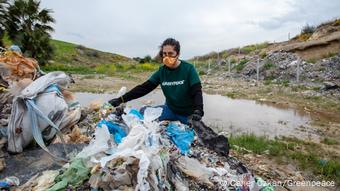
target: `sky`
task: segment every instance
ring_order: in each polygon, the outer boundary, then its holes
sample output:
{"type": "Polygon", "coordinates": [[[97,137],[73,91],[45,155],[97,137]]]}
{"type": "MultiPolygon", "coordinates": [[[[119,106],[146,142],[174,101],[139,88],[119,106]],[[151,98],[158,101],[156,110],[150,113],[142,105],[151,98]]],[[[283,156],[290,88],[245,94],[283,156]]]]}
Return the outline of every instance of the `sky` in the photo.
{"type": "Polygon", "coordinates": [[[340,18],[340,0],[240,0],[236,1],[226,0],[170,0],[166,1],[160,0],[48,0],[41,0],[41,7],[53,10],[52,15],[56,21],[53,25],[55,31],[51,34],[53,38],[82,45],[104,51],[121,54],[130,57],[143,57],[147,55],[156,56],[160,45],[168,36],[177,39],[181,45],[181,58],[186,59],[216,51],[220,51],[255,43],[284,41],[288,39],[288,34],[292,37],[299,33],[305,24],[314,25],[336,18],[340,18]]]}

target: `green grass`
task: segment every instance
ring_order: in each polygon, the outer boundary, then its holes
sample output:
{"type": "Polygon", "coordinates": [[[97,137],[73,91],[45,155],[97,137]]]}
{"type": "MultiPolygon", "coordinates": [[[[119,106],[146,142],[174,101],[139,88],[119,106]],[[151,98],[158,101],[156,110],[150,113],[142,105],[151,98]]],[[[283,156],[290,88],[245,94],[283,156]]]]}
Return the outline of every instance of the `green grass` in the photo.
{"type": "MultiPolygon", "coordinates": [[[[316,176],[329,180],[335,180],[339,185],[340,181],[340,158],[337,156],[333,156],[326,153],[318,144],[301,140],[294,138],[284,138],[271,140],[265,137],[259,137],[253,134],[245,134],[247,135],[230,136],[229,141],[232,147],[236,149],[237,152],[244,153],[250,151],[256,154],[265,154],[275,158],[278,161],[285,161],[289,163],[297,164],[300,169],[311,172],[316,176]],[[243,148],[245,149],[240,149],[239,147],[243,148]]],[[[334,140],[327,140],[328,143],[335,144],[334,140]]]]}
{"type": "Polygon", "coordinates": [[[268,45],[268,42],[263,42],[263,43],[248,45],[241,48],[242,52],[243,52],[247,54],[253,51],[262,49],[268,47],[269,43],[268,45]]]}
{"type": "Polygon", "coordinates": [[[235,66],[236,71],[239,72],[243,70],[246,64],[249,60],[245,59],[241,59],[243,60],[239,60],[241,61],[236,65],[235,66]]]}
{"type": "Polygon", "coordinates": [[[51,40],[51,43],[54,49],[54,55],[52,59],[54,61],[42,67],[43,70],[48,72],[57,70],[71,73],[88,74],[104,74],[110,76],[118,76],[120,75],[126,79],[129,78],[129,74],[132,73],[153,71],[158,70],[159,64],[153,63],[149,63],[139,64],[126,57],[117,54],[113,54],[99,51],[74,44],[57,40],[51,40]],[[126,73],[128,74],[121,74],[126,73]]]}
{"type": "Polygon", "coordinates": [[[339,26],[340,24],[340,19],[336,19],[333,23],[332,25],[335,26],[339,26]]]}
{"type": "Polygon", "coordinates": [[[272,80],[270,79],[264,79],[266,80],[262,83],[265,85],[271,85],[272,84],[272,80]]]}
{"type": "MultiPolygon", "coordinates": [[[[91,49],[78,45],[58,40],[51,39],[50,43],[52,46],[54,51],[52,59],[49,63],[44,66],[41,66],[41,69],[46,72],[57,71],[62,71],[70,73],[85,74],[103,74],[111,76],[120,76],[125,79],[133,78],[129,74],[133,73],[154,71],[159,68],[159,64],[155,63],[149,63],[139,64],[126,57],[117,54],[113,54],[99,51],[91,49]]],[[[6,34],[3,40],[6,47],[10,46],[12,43],[8,38],[6,34]]]]}
{"type": "Polygon", "coordinates": [[[71,62],[72,58],[77,55],[76,46],[75,44],[70,43],[57,40],[51,40],[50,42],[52,46],[54,49],[54,55],[53,60],[64,63],[71,62]]]}
{"type": "Polygon", "coordinates": [[[113,74],[123,72],[137,72],[154,71],[158,69],[160,65],[155,63],[134,64],[131,63],[125,63],[121,64],[102,64],[95,67],[94,69],[97,73],[104,74],[112,75],[113,74]]]}
{"type": "Polygon", "coordinates": [[[3,39],[2,38],[5,47],[8,47],[12,45],[12,42],[9,38],[6,32],[5,33],[3,39]]]}
{"type": "Polygon", "coordinates": [[[62,71],[70,73],[85,74],[94,74],[95,72],[94,70],[87,66],[76,66],[69,64],[54,63],[52,64],[46,64],[45,66],[41,66],[41,69],[46,72],[57,71],[62,71]]]}
{"type": "Polygon", "coordinates": [[[338,144],[338,141],[330,138],[325,137],[321,142],[328,145],[334,145],[338,144]]]}
{"type": "Polygon", "coordinates": [[[275,66],[271,61],[267,61],[263,66],[264,69],[267,70],[268,70],[275,67],[275,66]]]}
{"type": "Polygon", "coordinates": [[[274,140],[269,140],[268,138],[264,137],[263,136],[259,137],[253,134],[245,134],[247,135],[237,136],[231,136],[229,140],[231,145],[237,145],[252,151],[257,154],[262,154],[270,152],[269,153],[269,154],[275,156],[283,154],[282,151],[283,153],[286,149],[286,145],[284,143],[274,140]]]}
{"type": "Polygon", "coordinates": [[[86,74],[104,74],[110,76],[115,76],[119,75],[123,73],[136,73],[143,72],[156,71],[159,67],[161,65],[154,63],[148,63],[140,64],[132,63],[110,64],[100,64],[92,68],[88,66],[84,65],[77,66],[79,65],[66,64],[54,63],[52,64],[47,64],[46,66],[42,66],[42,70],[47,72],[54,71],[63,71],[71,73],[86,74]]]}

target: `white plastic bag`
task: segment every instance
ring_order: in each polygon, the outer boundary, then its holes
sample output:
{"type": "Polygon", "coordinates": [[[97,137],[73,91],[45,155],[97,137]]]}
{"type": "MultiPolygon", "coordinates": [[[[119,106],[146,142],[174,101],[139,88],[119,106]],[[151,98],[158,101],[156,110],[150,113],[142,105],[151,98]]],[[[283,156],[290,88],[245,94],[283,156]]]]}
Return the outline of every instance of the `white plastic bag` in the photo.
{"type": "Polygon", "coordinates": [[[162,113],[162,111],[163,109],[159,107],[154,108],[152,107],[147,107],[144,112],[144,122],[151,122],[157,119],[162,113]]]}
{"type": "Polygon", "coordinates": [[[76,158],[86,158],[94,155],[100,152],[103,152],[109,149],[110,147],[110,142],[112,142],[110,134],[108,129],[106,125],[102,125],[102,127],[96,127],[95,134],[95,139],[76,156],[76,158]]]}

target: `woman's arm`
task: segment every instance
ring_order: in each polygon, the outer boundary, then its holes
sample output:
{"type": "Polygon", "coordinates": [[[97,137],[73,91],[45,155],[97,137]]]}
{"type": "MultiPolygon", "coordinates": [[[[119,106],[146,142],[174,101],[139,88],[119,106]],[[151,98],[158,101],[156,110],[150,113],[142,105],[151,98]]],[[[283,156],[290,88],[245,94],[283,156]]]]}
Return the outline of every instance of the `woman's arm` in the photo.
{"type": "Polygon", "coordinates": [[[198,111],[197,110],[201,112],[201,116],[205,115],[204,114],[203,106],[203,102],[202,89],[201,83],[197,83],[193,85],[192,85],[190,89],[190,93],[192,98],[194,102],[194,111],[198,111]]]}

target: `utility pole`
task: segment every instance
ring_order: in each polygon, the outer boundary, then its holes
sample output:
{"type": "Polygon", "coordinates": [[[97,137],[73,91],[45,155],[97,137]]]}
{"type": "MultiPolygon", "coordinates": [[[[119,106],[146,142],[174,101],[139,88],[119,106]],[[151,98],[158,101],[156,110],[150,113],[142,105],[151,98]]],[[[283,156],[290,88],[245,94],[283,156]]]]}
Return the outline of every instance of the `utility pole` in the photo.
{"type": "Polygon", "coordinates": [[[259,56],[257,56],[257,65],[256,70],[257,74],[256,79],[256,83],[258,83],[259,79],[259,66],[260,68],[259,63],[259,56]]]}
{"type": "Polygon", "coordinates": [[[208,67],[208,73],[210,70],[211,58],[210,60],[209,58],[208,67]]]}
{"type": "Polygon", "coordinates": [[[302,59],[298,58],[297,63],[296,77],[296,82],[299,83],[300,69],[300,64],[301,60],[302,59]]]}
{"type": "Polygon", "coordinates": [[[231,62],[229,57],[228,60],[228,71],[230,76],[231,70],[231,63],[229,62],[231,62]]]}

